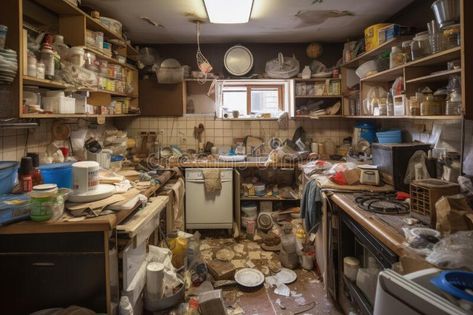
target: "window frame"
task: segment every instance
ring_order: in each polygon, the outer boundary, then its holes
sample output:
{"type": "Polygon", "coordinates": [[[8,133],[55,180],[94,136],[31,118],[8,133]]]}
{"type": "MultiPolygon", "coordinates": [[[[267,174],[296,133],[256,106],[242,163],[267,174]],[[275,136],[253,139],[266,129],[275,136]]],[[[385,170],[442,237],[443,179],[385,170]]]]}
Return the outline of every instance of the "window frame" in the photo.
{"type": "Polygon", "coordinates": [[[217,89],[218,93],[218,106],[216,107],[220,109],[220,117],[223,117],[222,111],[223,105],[223,94],[226,87],[239,87],[243,89],[246,89],[247,103],[246,105],[247,115],[252,115],[251,91],[255,90],[267,88],[276,88],[278,92],[278,110],[283,112],[284,111],[289,111],[290,105],[290,99],[291,87],[290,80],[273,80],[255,79],[253,80],[219,80],[217,89]]]}

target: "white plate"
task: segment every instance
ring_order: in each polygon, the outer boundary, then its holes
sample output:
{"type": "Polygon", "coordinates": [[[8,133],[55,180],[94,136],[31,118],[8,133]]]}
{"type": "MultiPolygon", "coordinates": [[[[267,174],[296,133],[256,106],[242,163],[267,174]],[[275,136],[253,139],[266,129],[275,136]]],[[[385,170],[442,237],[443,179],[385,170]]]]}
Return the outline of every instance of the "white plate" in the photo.
{"type": "Polygon", "coordinates": [[[264,283],[264,275],[258,270],[250,268],[244,268],[236,272],[234,277],[236,282],[241,285],[249,288],[256,287],[264,283]]]}
{"type": "Polygon", "coordinates": [[[99,200],[104,199],[112,195],[116,192],[115,187],[114,185],[104,184],[99,184],[95,190],[91,190],[85,193],[77,194],[79,193],[72,192],[69,196],[67,201],[79,203],[91,202],[99,200]]]}
{"type": "Polygon", "coordinates": [[[286,268],[282,268],[280,272],[275,275],[275,276],[280,282],[285,284],[289,284],[293,282],[297,279],[297,274],[292,270],[286,268]]]}
{"type": "Polygon", "coordinates": [[[243,46],[239,45],[235,45],[228,49],[224,57],[224,64],[227,71],[231,74],[235,76],[241,76],[245,75],[250,72],[253,66],[253,56],[249,49],[243,46]]]}

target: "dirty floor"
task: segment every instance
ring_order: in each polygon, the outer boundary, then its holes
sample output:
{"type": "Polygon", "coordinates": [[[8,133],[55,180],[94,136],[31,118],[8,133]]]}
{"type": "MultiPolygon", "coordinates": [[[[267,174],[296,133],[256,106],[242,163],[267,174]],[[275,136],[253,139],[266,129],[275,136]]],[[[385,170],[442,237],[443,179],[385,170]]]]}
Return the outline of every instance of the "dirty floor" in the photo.
{"type": "MultiPolygon", "coordinates": [[[[289,297],[279,295],[274,292],[275,287],[271,287],[267,284],[253,292],[243,292],[236,286],[224,288],[223,294],[229,315],[244,314],[279,314],[283,315],[290,314],[341,314],[329,299],[321,281],[314,271],[308,271],[301,269],[296,269],[298,277],[294,283],[288,285],[291,292],[289,297]],[[314,306],[307,311],[308,305],[314,306]]],[[[247,267],[257,268],[266,276],[274,275],[281,267],[278,257],[278,252],[272,252],[264,251],[256,242],[245,240],[237,242],[233,239],[227,238],[206,238],[202,240],[200,248],[203,259],[208,262],[217,259],[229,260],[237,269],[247,267]]]]}

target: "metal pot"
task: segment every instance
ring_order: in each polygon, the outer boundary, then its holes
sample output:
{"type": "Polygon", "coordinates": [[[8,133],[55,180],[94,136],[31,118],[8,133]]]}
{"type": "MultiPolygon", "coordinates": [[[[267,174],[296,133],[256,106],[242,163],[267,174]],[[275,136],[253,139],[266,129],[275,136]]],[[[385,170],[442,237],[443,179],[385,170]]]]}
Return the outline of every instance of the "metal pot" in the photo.
{"type": "Polygon", "coordinates": [[[457,23],[460,19],[460,0],[438,0],[433,3],[431,7],[433,11],[437,21],[441,28],[443,28],[446,26],[457,23]]]}

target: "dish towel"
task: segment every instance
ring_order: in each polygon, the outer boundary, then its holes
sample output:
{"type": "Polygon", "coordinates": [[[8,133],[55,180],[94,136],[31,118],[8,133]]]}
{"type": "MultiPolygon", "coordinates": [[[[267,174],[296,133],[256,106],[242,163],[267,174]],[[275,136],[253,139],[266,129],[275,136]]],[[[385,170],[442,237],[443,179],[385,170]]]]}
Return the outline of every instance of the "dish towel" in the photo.
{"type": "Polygon", "coordinates": [[[222,188],[222,186],[220,174],[220,170],[218,169],[205,169],[201,172],[203,173],[205,192],[210,193],[219,192],[222,188]]]}
{"type": "Polygon", "coordinates": [[[301,209],[300,218],[304,219],[304,223],[306,230],[312,233],[316,233],[321,222],[322,216],[322,198],[321,191],[315,179],[311,179],[304,188],[303,194],[301,202],[301,209]]]}
{"type": "Polygon", "coordinates": [[[178,178],[176,182],[169,187],[173,192],[174,196],[173,209],[174,223],[174,227],[177,228],[181,229],[183,226],[184,204],[185,184],[183,179],[182,178],[178,178]]]}

